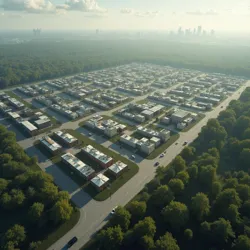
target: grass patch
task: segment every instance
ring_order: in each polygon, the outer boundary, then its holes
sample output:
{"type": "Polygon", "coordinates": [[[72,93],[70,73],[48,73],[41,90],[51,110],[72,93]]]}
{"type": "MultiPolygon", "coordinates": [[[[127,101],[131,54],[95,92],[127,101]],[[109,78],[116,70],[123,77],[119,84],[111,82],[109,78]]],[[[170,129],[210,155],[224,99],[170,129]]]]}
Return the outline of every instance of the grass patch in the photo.
{"type": "Polygon", "coordinates": [[[54,231],[48,235],[47,236],[41,243],[41,245],[36,249],[39,250],[45,250],[49,248],[49,247],[63,236],[74,227],[77,223],[80,217],[80,211],[76,208],[74,208],[74,210],[70,220],[61,225],[54,231]]]}
{"type": "Polygon", "coordinates": [[[11,97],[16,99],[22,103],[27,107],[31,109],[37,109],[30,103],[25,101],[20,97],[11,91],[6,91],[6,95],[7,94],[11,97]]]}
{"type": "Polygon", "coordinates": [[[157,148],[148,156],[147,155],[146,159],[150,159],[151,160],[155,158],[160,154],[163,152],[177,140],[178,140],[180,136],[177,132],[177,134],[173,134],[168,141],[157,148]]]}
{"type": "MultiPolygon", "coordinates": [[[[110,156],[114,159],[114,162],[119,161],[119,160],[123,162],[128,165],[128,170],[121,176],[116,179],[112,179],[109,188],[104,190],[103,191],[98,193],[90,183],[84,187],[85,191],[87,191],[95,200],[102,201],[108,198],[113,194],[123,185],[130,179],[139,171],[139,167],[134,163],[118,154],[112,151],[97,143],[85,136],[73,130],[67,130],[65,131],[76,137],[80,141],[81,145],[82,146],[91,145],[105,154],[109,155],[110,156]]],[[[84,160],[85,162],[85,160],[86,156],[84,160]]]]}
{"type": "Polygon", "coordinates": [[[138,104],[144,104],[149,102],[149,100],[147,99],[143,99],[136,102],[138,104]]]}
{"type": "Polygon", "coordinates": [[[204,114],[200,114],[199,113],[198,118],[195,122],[193,122],[188,126],[181,131],[182,132],[187,132],[188,131],[197,124],[204,118],[205,118],[206,115],[204,114]]]}

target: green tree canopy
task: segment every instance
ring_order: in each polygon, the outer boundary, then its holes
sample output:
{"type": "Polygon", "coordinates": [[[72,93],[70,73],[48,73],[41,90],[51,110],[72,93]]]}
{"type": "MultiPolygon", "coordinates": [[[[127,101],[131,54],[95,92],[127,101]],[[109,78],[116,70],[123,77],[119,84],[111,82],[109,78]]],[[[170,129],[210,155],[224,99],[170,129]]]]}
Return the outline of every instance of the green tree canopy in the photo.
{"type": "Polygon", "coordinates": [[[160,237],[155,243],[156,249],[159,250],[180,250],[180,249],[177,243],[176,239],[174,239],[171,233],[167,232],[165,235],[160,237]]]}
{"type": "Polygon", "coordinates": [[[162,185],[164,186],[159,186],[153,193],[150,200],[154,205],[161,207],[163,207],[171,202],[174,198],[173,192],[171,191],[167,185],[162,185]]]}
{"type": "Polygon", "coordinates": [[[197,193],[193,198],[192,196],[191,211],[193,215],[197,220],[201,221],[209,214],[210,210],[209,200],[207,196],[203,193],[197,193]]]}
{"type": "Polygon", "coordinates": [[[182,193],[184,189],[184,182],[183,184],[182,180],[174,178],[170,180],[168,184],[170,188],[176,196],[177,195],[178,195],[182,193]]]}
{"type": "Polygon", "coordinates": [[[120,226],[124,232],[125,231],[129,229],[128,228],[130,224],[131,215],[128,210],[120,206],[118,206],[110,221],[110,222],[112,226],[116,226],[120,225],[120,226]]]}

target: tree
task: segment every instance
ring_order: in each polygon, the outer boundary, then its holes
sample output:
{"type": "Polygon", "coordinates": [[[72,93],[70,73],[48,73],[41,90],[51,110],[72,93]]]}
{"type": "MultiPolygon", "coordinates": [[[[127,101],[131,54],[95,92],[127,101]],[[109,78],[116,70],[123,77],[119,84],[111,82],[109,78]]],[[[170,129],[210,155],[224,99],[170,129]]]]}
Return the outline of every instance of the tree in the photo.
{"type": "Polygon", "coordinates": [[[232,249],[235,250],[249,250],[250,248],[250,239],[245,235],[239,235],[235,242],[235,243],[232,249]]]}
{"type": "Polygon", "coordinates": [[[212,235],[211,233],[213,242],[218,243],[216,244],[222,245],[227,242],[230,238],[234,238],[235,236],[235,235],[232,229],[230,222],[224,219],[225,218],[220,218],[220,219],[210,224],[212,235]]]}
{"type": "Polygon", "coordinates": [[[222,186],[220,182],[215,181],[215,182],[212,183],[211,193],[213,198],[216,198],[219,193],[221,192],[222,188],[222,186]]]}
{"type": "Polygon", "coordinates": [[[193,215],[197,220],[201,221],[209,214],[210,210],[209,200],[207,196],[203,193],[197,193],[193,198],[192,196],[191,205],[191,211],[193,215]]]}
{"type": "Polygon", "coordinates": [[[183,184],[182,180],[174,178],[175,179],[171,179],[168,184],[171,190],[172,190],[175,195],[177,195],[181,194],[184,189],[184,182],[183,184]]]}
{"type": "Polygon", "coordinates": [[[188,184],[190,176],[189,178],[189,175],[187,171],[181,171],[177,173],[176,178],[182,180],[183,184],[186,185],[188,184]]]}
{"type": "Polygon", "coordinates": [[[232,204],[236,205],[238,208],[241,204],[241,201],[238,194],[235,189],[225,189],[218,195],[215,201],[215,207],[216,207],[219,214],[223,215],[224,211],[232,204]]]}
{"type": "Polygon", "coordinates": [[[213,167],[209,165],[210,166],[205,166],[200,168],[199,179],[200,183],[209,188],[210,188],[213,182],[216,178],[216,169],[213,167]]]}
{"type": "Polygon", "coordinates": [[[173,201],[161,211],[164,218],[165,222],[169,223],[173,229],[178,230],[186,224],[189,218],[189,212],[187,207],[185,204],[178,202],[173,201]]]}
{"type": "Polygon", "coordinates": [[[186,160],[188,162],[192,161],[193,160],[195,155],[195,151],[196,151],[194,147],[188,146],[186,147],[182,150],[181,155],[185,161],[186,160]]]}
{"type": "Polygon", "coordinates": [[[250,139],[250,128],[248,128],[244,131],[243,136],[243,138],[246,139],[250,139]]]}
{"type": "Polygon", "coordinates": [[[26,236],[25,228],[22,226],[17,224],[15,225],[9,229],[7,231],[4,236],[4,239],[6,243],[10,241],[13,242],[14,246],[17,246],[25,240],[26,236]]]}
{"type": "Polygon", "coordinates": [[[153,238],[149,236],[146,235],[142,237],[140,241],[140,245],[144,246],[143,247],[143,249],[147,250],[151,250],[156,249],[153,247],[155,247],[153,238]]]}
{"type": "Polygon", "coordinates": [[[243,140],[243,135],[245,130],[250,127],[250,118],[246,116],[240,116],[237,120],[235,125],[234,128],[234,133],[238,138],[242,138],[243,140]]]}
{"type": "Polygon", "coordinates": [[[190,229],[186,229],[184,232],[184,236],[187,240],[191,240],[193,237],[193,231],[190,229]]]}
{"type": "Polygon", "coordinates": [[[131,214],[124,208],[120,206],[118,206],[110,221],[111,225],[114,226],[120,225],[123,231],[127,231],[130,224],[131,214]]]}
{"type": "Polygon", "coordinates": [[[36,241],[38,242],[31,242],[29,245],[29,250],[37,250],[41,244],[41,241],[36,241]]]}
{"type": "Polygon", "coordinates": [[[238,186],[238,182],[237,178],[228,178],[230,179],[226,179],[225,182],[223,189],[224,188],[225,189],[232,188],[236,188],[237,184],[238,186]]]}
{"type": "Polygon", "coordinates": [[[240,156],[240,158],[242,169],[247,171],[250,163],[250,150],[249,148],[245,148],[241,151],[240,156]]]}
{"type": "Polygon", "coordinates": [[[147,206],[145,202],[133,201],[128,205],[128,210],[134,219],[140,219],[144,216],[146,212],[147,206]]]}
{"type": "Polygon", "coordinates": [[[236,188],[237,193],[238,193],[240,198],[243,202],[249,199],[250,197],[250,187],[248,185],[244,184],[239,184],[236,188]]]}
{"type": "Polygon", "coordinates": [[[140,201],[146,202],[147,203],[150,197],[150,196],[147,192],[143,192],[140,196],[140,201]]]}
{"type": "Polygon", "coordinates": [[[174,198],[174,196],[172,192],[167,185],[162,185],[164,186],[159,186],[153,193],[150,200],[154,205],[161,207],[163,207],[171,202],[174,198]]]}
{"type": "Polygon", "coordinates": [[[62,191],[58,192],[58,195],[57,200],[69,200],[70,198],[69,193],[66,191],[62,191]]]}
{"type": "Polygon", "coordinates": [[[177,173],[184,170],[186,168],[186,164],[184,159],[179,155],[173,160],[172,165],[173,165],[176,172],[177,173]]]}
{"type": "Polygon", "coordinates": [[[59,200],[61,201],[57,201],[52,208],[50,213],[51,217],[55,224],[58,224],[63,222],[69,220],[71,216],[73,211],[73,207],[70,205],[68,200],[59,200]]]}
{"type": "Polygon", "coordinates": [[[250,200],[247,201],[243,203],[245,204],[242,205],[242,209],[240,210],[242,210],[242,214],[245,216],[247,216],[250,220],[250,200]]]}
{"type": "Polygon", "coordinates": [[[238,210],[238,207],[236,205],[232,204],[231,204],[225,213],[225,216],[224,217],[230,221],[233,225],[240,222],[240,214],[238,210]]]}
{"type": "Polygon", "coordinates": [[[51,203],[55,202],[58,196],[58,187],[57,187],[51,182],[45,182],[44,186],[45,187],[41,188],[41,194],[40,194],[42,201],[47,203],[51,203]]]}
{"type": "Polygon", "coordinates": [[[159,187],[161,185],[160,182],[159,178],[155,178],[149,182],[146,187],[147,187],[150,194],[152,192],[159,187]]]}
{"type": "Polygon", "coordinates": [[[109,250],[115,249],[113,250],[119,249],[120,246],[123,240],[123,233],[120,226],[115,226],[117,227],[109,227],[105,230],[103,229],[98,235],[98,239],[99,243],[102,248],[103,249],[107,250],[111,249],[109,250]]]}
{"type": "Polygon", "coordinates": [[[42,214],[44,210],[44,205],[42,203],[36,202],[34,203],[32,203],[34,204],[30,207],[28,215],[29,215],[29,219],[34,222],[41,218],[42,214]]]}
{"type": "Polygon", "coordinates": [[[146,235],[153,238],[155,234],[156,230],[156,228],[155,221],[150,217],[145,217],[144,219],[140,221],[136,224],[135,225],[133,229],[133,233],[136,237],[138,239],[146,235]]]}
{"type": "Polygon", "coordinates": [[[167,232],[165,235],[160,237],[155,243],[156,249],[159,250],[180,250],[180,249],[177,243],[176,239],[174,239],[171,233],[167,232]]]}
{"type": "Polygon", "coordinates": [[[198,167],[195,165],[193,165],[189,167],[188,166],[187,171],[189,175],[192,180],[196,179],[198,175],[198,167]]]}
{"type": "Polygon", "coordinates": [[[4,179],[0,178],[0,195],[5,191],[8,185],[8,181],[4,179]]]}

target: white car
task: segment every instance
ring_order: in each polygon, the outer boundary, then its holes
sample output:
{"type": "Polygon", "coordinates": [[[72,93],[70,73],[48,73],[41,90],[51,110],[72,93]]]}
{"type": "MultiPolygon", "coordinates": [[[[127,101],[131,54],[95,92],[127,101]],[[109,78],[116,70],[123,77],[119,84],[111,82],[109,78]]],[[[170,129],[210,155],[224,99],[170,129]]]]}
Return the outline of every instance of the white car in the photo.
{"type": "Polygon", "coordinates": [[[113,208],[111,212],[112,216],[114,214],[116,209],[117,209],[118,206],[117,206],[113,208]]]}

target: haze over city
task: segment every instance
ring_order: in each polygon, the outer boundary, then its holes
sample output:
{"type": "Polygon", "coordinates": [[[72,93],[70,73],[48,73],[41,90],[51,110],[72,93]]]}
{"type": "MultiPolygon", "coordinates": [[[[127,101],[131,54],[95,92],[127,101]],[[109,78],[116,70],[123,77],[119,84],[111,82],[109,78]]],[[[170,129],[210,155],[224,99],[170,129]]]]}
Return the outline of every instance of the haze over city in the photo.
{"type": "Polygon", "coordinates": [[[250,32],[249,24],[250,20],[250,2],[247,0],[206,0],[202,1],[196,0],[189,1],[179,0],[158,0],[154,1],[132,0],[125,1],[103,0],[71,0],[67,1],[55,0],[0,0],[0,29],[31,29],[35,27],[40,27],[45,30],[86,30],[93,29],[116,30],[167,30],[176,29],[180,26],[185,29],[196,27],[200,25],[206,29],[214,29],[218,31],[225,31],[250,32]]]}

